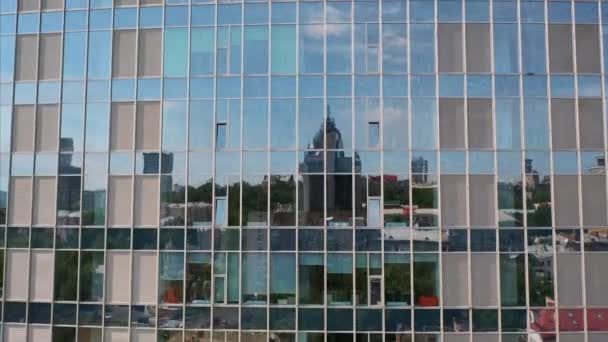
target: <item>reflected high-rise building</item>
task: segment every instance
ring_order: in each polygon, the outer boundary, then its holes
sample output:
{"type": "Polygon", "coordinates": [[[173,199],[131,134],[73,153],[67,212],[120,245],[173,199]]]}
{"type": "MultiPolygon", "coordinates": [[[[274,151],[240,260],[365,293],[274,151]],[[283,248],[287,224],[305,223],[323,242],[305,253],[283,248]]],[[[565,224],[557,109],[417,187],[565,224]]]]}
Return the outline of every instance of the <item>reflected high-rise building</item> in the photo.
{"type": "Polygon", "coordinates": [[[352,191],[353,183],[353,169],[356,173],[355,179],[360,180],[361,161],[356,151],[352,158],[353,151],[344,151],[342,131],[337,127],[335,119],[331,117],[331,109],[328,105],[326,112],[326,118],[312,139],[309,145],[310,150],[304,152],[303,162],[299,164],[299,169],[302,174],[302,182],[300,186],[302,202],[299,208],[314,222],[322,224],[323,211],[324,207],[328,209],[327,226],[353,225],[352,208],[353,195],[352,191]],[[321,175],[315,175],[311,173],[323,172],[325,166],[327,171],[325,178],[321,175]]]}

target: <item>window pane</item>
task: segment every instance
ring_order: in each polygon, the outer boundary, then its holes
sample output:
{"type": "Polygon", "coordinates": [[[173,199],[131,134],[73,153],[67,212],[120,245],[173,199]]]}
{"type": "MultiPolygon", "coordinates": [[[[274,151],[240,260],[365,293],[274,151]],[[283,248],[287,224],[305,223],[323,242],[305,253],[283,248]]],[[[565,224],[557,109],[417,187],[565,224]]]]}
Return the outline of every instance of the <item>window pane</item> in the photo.
{"type": "Polygon", "coordinates": [[[188,30],[179,28],[179,29],[165,29],[164,45],[164,77],[185,77],[188,72],[188,30]]]}
{"type": "Polygon", "coordinates": [[[264,26],[248,26],[245,28],[244,39],[244,50],[243,54],[244,66],[244,72],[248,74],[264,74],[268,72],[268,61],[269,57],[268,46],[268,28],[264,26]]]}
{"type": "Polygon", "coordinates": [[[272,65],[271,69],[273,74],[293,74],[296,70],[296,28],[292,25],[273,25],[271,30],[272,34],[272,56],[271,54],[272,65]]]}

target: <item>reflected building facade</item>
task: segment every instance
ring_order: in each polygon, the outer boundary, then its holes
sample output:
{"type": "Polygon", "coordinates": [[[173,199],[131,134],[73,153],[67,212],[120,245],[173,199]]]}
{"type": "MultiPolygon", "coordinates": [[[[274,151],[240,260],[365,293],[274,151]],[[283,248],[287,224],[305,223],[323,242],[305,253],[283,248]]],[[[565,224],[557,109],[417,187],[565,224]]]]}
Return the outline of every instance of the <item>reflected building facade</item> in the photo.
{"type": "Polygon", "coordinates": [[[356,342],[608,342],[608,209],[606,176],[607,126],[605,103],[608,4],[600,1],[420,0],[282,0],[0,0],[0,339],[5,341],[98,342],[107,341],[356,342]]]}

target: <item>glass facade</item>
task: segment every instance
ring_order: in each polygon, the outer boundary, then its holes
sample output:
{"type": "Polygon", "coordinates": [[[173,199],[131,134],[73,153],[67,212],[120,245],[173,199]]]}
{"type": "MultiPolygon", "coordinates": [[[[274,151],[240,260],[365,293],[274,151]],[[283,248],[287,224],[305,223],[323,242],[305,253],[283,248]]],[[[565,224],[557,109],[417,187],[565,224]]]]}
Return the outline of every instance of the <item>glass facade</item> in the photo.
{"type": "Polygon", "coordinates": [[[0,0],[0,328],[4,341],[100,342],[104,341],[359,342],[603,342],[608,341],[608,215],[606,165],[605,69],[608,61],[608,3],[597,1],[434,0],[334,1],[190,0],[0,0]]]}

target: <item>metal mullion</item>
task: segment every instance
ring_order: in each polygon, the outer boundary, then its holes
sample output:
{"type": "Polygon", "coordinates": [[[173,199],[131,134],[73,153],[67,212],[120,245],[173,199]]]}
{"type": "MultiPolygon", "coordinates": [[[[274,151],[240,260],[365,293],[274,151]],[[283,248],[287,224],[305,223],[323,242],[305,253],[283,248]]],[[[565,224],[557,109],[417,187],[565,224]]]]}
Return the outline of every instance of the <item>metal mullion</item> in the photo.
{"type": "MultiPolygon", "coordinates": [[[[218,75],[217,71],[218,49],[218,36],[221,27],[217,25],[217,4],[213,4],[214,12],[214,42],[213,65],[214,63],[213,74],[213,127],[212,156],[211,160],[212,166],[212,185],[211,190],[212,198],[211,229],[210,233],[211,237],[211,244],[210,248],[211,260],[211,268],[210,273],[211,277],[210,302],[210,317],[213,317],[213,313],[215,305],[215,253],[214,238],[216,226],[216,196],[215,192],[216,176],[215,164],[216,160],[217,125],[217,83],[218,75]]],[[[210,319],[210,327],[209,338],[213,339],[215,328],[213,323],[213,319],[210,319]]]]}
{"type": "MultiPolygon", "coordinates": [[[[461,48],[462,48],[461,55],[463,62],[463,80],[464,84],[463,91],[463,108],[464,142],[465,154],[464,152],[465,162],[465,205],[466,209],[465,213],[465,217],[467,236],[467,282],[468,306],[467,310],[472,321],[473,307],[473,284],[472,273],[473,267],[472,263],[473,255],[471,245],[472,240],[471,214],[470,185],[471,183],[469,170],[470,166],[468,139],[468,87],[466,86],[468,78],[467,70],[466,45],[466,30],[467,26],[466,17],[466,4],[461,5],[461,33],[462,37],[461,48]]],[[[469,334],[468,341],[473,342],[473,324],[469,324],[469,334]]],[[[491,59],[491,67],[493,64],[493,50],[492,46],[493,40],[493,35],[491,40],[491,49],[490,53],[491,59]]],[[[497,220],[497,208],[494,214],[496,222],[497,220]]],[[[493,28],[493,24],[489,23],[491,32],[493,28]]],[[[497,158],[495,153],[494,159],[497,158]]],[[[489,19],[492,20],[492,15],[489,19]]],[[[496,160],[493,161],[496,165],[496,160]]],[[[494,71],[493,67],[490,69],[494,71]]]]}
{"type": "MultiPolygon", "coordinates": [[[[530,274],[529,247],[528,234],[529,230],[528,223],[528,204],[526,198],[526,190],[528,182],[525,161],[529,150],[524,144],[524,150],[522,164],[523,171],[522,194],[522,214],[524,238],[524,266],[525,272],[524,274],[526,299],[525,297],[526,311],[526,317],[529,317],[531,311],[530,296],[530,274]]],[[[548,45],[548,35],[547,16],[548,18],[547,4],[543,3],[543,27],[545,70],[547,83],[545,90],[547,94],[544,98],[547,108],[547,122],[549,134],[551,135],[551,123],[550,114],[551,106],[548,97],[550,93],[549,79],[550,69],[548,45]]],[[[531,331],[531,319],[526,319],[526,332],[531,331]]],[[[525,93],[522,97],[525,106],[525,93]]],[[[523,83],[523,68],[522,70],[522,85],[523,83]]],[[[523,115],[526,115],[524,107],[523,115]]],[[[524,132],[524,143],[525,141],[525,130],[524,132]]],[[[519,25],[523,25],[522,21],[519,25]]],[[[548,143],[552,143],[550,139],[548,143]]]]}
{"type": "Polygon", "coordinates": [[[265,331],[267,340],[270,336],[270,308],[271,304],[270,295],[270,288],[271,256],[270,252],[271,238],[271,189],[272,185],[270,169],[270,138],[272,121],[271,116],[272,91],[271,87],[272,71],[272,31],[273,27],[272,22],[272,8],[269,4],[268,9],[268,16],[269,20],[268,27],[268,39],[269,65],[267,75],[267,94],[266,99],[267,103],[266,112],[266,116],[268,124],[266,130],[267,134],[266,139],[266,145],[264,149],[266,156],[266,169],[265,173],[268,180],[266,199],[266,211],[266,247],[265,251],[266,255],[266,327],[265,331]]]}
{"type": "MultiPolygon", "coordinates": [[[[294,290],[295,294],[294,303],[294,308],[295,312],[294,317],[294,330],[295,340],[299,341],[299,302],[300,298],[299,287],[299,258],[300,254],[299,245],[299,227],[300,223],[299,216],[299,177],[300,177],[298,161],[299,145],[299,100],[300,52],[300,22],[299,13],[300,3],[296,1],[296,18],[295,31],[296,37],[295,41],[296,49],[295,59],[296,57],[295,70],[295,92],[294,96],[295,112],[295,166],[296,166],[294,179],[295,195],[295,206],[294,210],[295,218],[295,225],[294,229],[295,235],[295,251],[293,252],[295,261],[295,286],[294,290]]],[[[292,156],[292,158],[292,164],[294,161],[292,156]]]]}
{"type": "MultiPolygon", "coordinates": [[[[8,143],[9,145],[8,154],[8,173],[9,171],[7,186],[7,200],[5,212],[4,232],[2,233],[4,244],[5,245],[1,246],[3,253],[3,260],[1,260],[3,273],[0,278],[5,285],[8,278],[6,270],[7,270],[7,266],[8,252],[6,246],[8,226],[10,211],[10,198],[12,171],[12,139],[10,139],[8,143]]],[[[12,124],[13,118],[15,111],[15,106],[14,102],[15,96],[15,91],[14,91],[16,83],[15,77],[15,73],[17,62],[17,38],[18,20],[19,16],[15,14],[15,26],[14,39],[13,66],[12,70],[13,76],[10,84],[12,89],[10,108],[10,115],[11,121],[10,134],[13,135],[12,124]]],[[[0,308],[3,312],[6,295],[6,291],[3,289],[0,293],[0,308]]],[[[4,331],[0,335],[0,339],[3,339],[4,331]]],[[[53,261],[54,259],[54,250],[53,252],[53,261]]]]}
{"type": "MultiPolygon", "coordinates": [[[[105,183],[106,187],[105,206],[105,216],[104,228],[104,247],[103,251],[104,269],[102,293],[102,314],[105,318],[107,300],[106,295],[107,293],[106,288],[108,269],[108,250],[107,246],[109,225],[108,220],[108,212],[110,180],[110,144],[108,140],[108,147],[106,159],[106,168],[105,183]]],[[[84,130],[85,152],[86,150],[86,131],[88,111],[88,95],[85,91],[85,111],[84,130]]],[[[133,146],[135,149],[136,131],[136,122],[137,118],[136,111],[137,102],[134,102],[133,131],[133,139],[132,137],[133,146]]],[[[128,319],[127,332],[130,337],[131,307],[131,291],[129,291],[129,298],[128,311],[127,315],[128,319]]],[[[110,40],[112,45],[110,48],[113,54],[114,26],[114,9],[112,6],[112,27],[110,40]]],[[[129,274],[130,280],[129,285],[132,285],[132,248],[130,248],[129,255],[129,274]]],[[[138,65],[139,61],[137,57],[139,44],[136,44],[134,48],[135,50],[135,74],[137,78],[138,65]]],[[[137,25],[135,29],[136,39],[138,43],[139,31],[139,11],[136,11],[136,21],[137,25]]],[[[105,337],[105,319],[103,319],[100,328],[102,341],[105,337]]],[[[85,81],[85,86],[88,90],[88,65],[87,65],[85,81]]],[[[111,121],[111,90],[110,93],[110,114],[107,120],[111,121]]],[[[109,138],[111,132],[111,125],[109,125],[107,134],[109,138]]],[[[137,94],[137,89],[138,83],[136,78],[135,87],[135,94],[137,94]]],[[[87,47],[90,39],[90,31],[87,40],[87,47]]],[[[83,187],[82,191],[84,192],[84,182],[85,176],[83,176],[83,187]]],[[[132,195],[131,203],[133,203],[134,196],[132,195]]],[[[92,52],[87,48],[87,53],[92,52]]],[[[132,228],[131,229],[131,236],[133,235],[132,228]]],[[[134,181],[131,182],[133,187],[134,181]]],[[[86,166],[86,158],[84,160],[86,166]]]]}
{"type": "MultiPolygon", "coordinates": [[[[351,6],[350,19],[351,37],[350,41],[351,47],[351,94],[350,98],[351,110],[350,116],[351,124],[350,132],[351,140],[351,150],[352,154],[350,178],[351,176],[351,193],[355,194],[356,183],[355,164],[355,155],[356,151],[354,115],[355,107],[355,92],[354,88],[355,80],[355,28],[356,26],[354,18],[354,5],[351,6]]],[[[352,325],[353,329],[351,335],[354,340],[356,337],[356,321],[357,317],[356,302],[356,255],[355,251],[356,247],[356,225],[355,204],[356,206],[355,196],[353,195],[351,199],[351,237],[353,242],[353,246],[350,253],[352,259],[351,264],[351,271],[352,291],[351,295],[352,325]]],[[[365,54],[366,58],[366,72],[367,70],[367,45],[365,54]]],[[[367,24],[365,24],[366,32],[366,41],[367,39],[367,24]]]]}
{"type": "MultiPolygon", "coordinates": [[[[516,7],[517,11],[516,18],[518,53],[518,66],[519,70],[518,75],[519,93],[520,129],[521,132],[520,137],[521,148],[519,158],[521,164],[519,174],[523,184],[525,172],[525,154],[526,150],[525,145],[525,119],[524,104],[523,81],[523,49],[522,36],[523,34],[521,16],[521,5],[518,1],[516,7]]],[[[502,312],[503,308],[502,304],[501,281],[500,275],[501,269],[501,256],[499,234],[500,232],[497,228],[497,250],[498,268],[499,272],[497,273],[498,295],[498,319],[499,341],[503,341],[502,320],[502,312]]],[[[526,269],[525,282],[526,292],[528,287],[527,276],[527,267],[526,269]]],[[[522,191],[519,195],[523,202],[525,200],[523,188],[522,191]]],[[[528,299],[527,292],[526,294],[526,303],[528,299]]],[[[524,207],[522,201],[522,213],[524,207]]],[[[523,241],[527,244],[527,239],[523,241]]],[[[526,318],[526,326],[528,326],[527,320],[526,318]]],[[[496,185],[498,187],[498,179],[496,185]]],[[[526,229],[522,229],[525,233],[526,229]]],[[[527,260],[527,255],[524,256],[527,260]]]]}
{"type": "MultiPolygon", "coordinates": [[[[54,325],[54,305],[56,300],[54,295],[55,289],[55,281],[54,281],[56,265],[56,243],[55,238],[57,231],[57,203],[55,203],[53,231],[52,265],[51,266],[53,273],[53,283],[50,285],[52,289],[51,294],[51,310],[50,319],[51,333],[54,325]]],[[[61,72],[59,77],[60,79],[60,86],[63,91],[63,60],[65,49],[64,50],[65,34],[66,34],[65,27],[65,10],[64,10],[61,35],[62,39],[61,54],[61,67],[60,65],[61,72]]],[[[58,106],[58,113],[57,128],[58,136],[60,136],[61,129],[63,101],[61,97],[58,106]]],[[[59,164],[57,166],[55,177],[55,188],[56,192],[58,189],[59,171],[58,173],[59,164]]],[[[59,141],[57,144],[57,150],[55,153],[58,159],[61,151],[59,141]]],[[[89,21],[90,12],[86,10],[86,20],[89,21]]],[[[86,98],[86,91],[85,96],[86,98]]],[[[6,235],[5,240],[6,242],[6,235]]]]}
{"type": "MultiPolygon", "coordinates": [[[[245,102],[244,97],[244,80],[245,76],[244,63],[245,42],[246,43],[245,35],[244,6],[244,2],[240,4],[241,10],[241,34],[240,57],[240,71],[239,75],[240,79],[240,92],[239,97],[240,109],[239,138],[239,195],[239,239],[238,262],[239,267],[238,282],[238,300],[237,298],[239,316],[238,325],[238,336],[237,340],[241,342],[243,333],[241,320],[242,314],[242,310],[243,304],[242,297],[243,250],[243,243],[242,238],[244,225],[243,227],[243,145],[244,111],[244,106],[245,102]]],[[[226,277],[227,279],[229,274],[228,261],[228,256],[226,262],[226,277]]],[[[228,286],[228,282],[225,280],[225,286],[228,286]]],[[[230,204],[227,202],[228,208],[230,204]]]]}
{"type": "MultiPolygon", "coordinates": [[[[556,342],[560,342],[559,325],[559,297],[557,283],[557,241],[555,225],[555,211],[553,207],[550,214],[551,216],[551,228],[552,256],[553,260],[552,264],[553,280],[553,290],[555,303],[554,308],[555,322],[554,331],[556,339],[556,342]]],[[[552,79],[549,53],[549,49],[547,48],[546,58],[547,72],[547,89],[548,125],[550,134],[549,139],[549,178],[550,180],[554,173],[553,160],[553,135],[551,114],[552,110],[551,91],[551,79],[552,79]]],[[[549,19],[548,4],[545,3],[544,7],[545,13],[545,37],[548,47],[549,45],[549,19]]],[[[555,184],[552,180],[550,183],[550,197],[551,203],[555,203],[555,193],[554,188],[555,184]]],[[[523,180],[528,180],[525,176],[523,180]]]]}
{"type": "MultiPolygon", "coordinates": [[[[127,327],[129,338],[132,338],[133,329],[132,324],[133,289],[134,254],[134,236],[135,198],[136,170],[136,161],[137,149],[136,144],[137,122],[138,118],[137,113],[137,101],[135,101],[133,121],[133,138],[132,143],[133,149],[130,153],[133,160],[131,167],[131,185],[131,208],[130,212],[131,216],[130,221],[131,225],[130,230],[131,242],[130,240],[129,259],[129,277],[128,312],[127,316],[129,320],[127,327]]],[[[135,47],[135,74],[136,78],[135,87],[135,95],[137,100],[139,60],[139,38],[141,29],[139,25],[140,21],[140,12],[138,8],[137,15],[136,39],[137,43],[135,47]]],[[[161,42],[164,35],[163,26],[159,30],[161,33],[161,42]]],[[[111,40],[113,49],[114,34],[112,34],[111,40]]],[[[162,99],[159,103],[159,106],[162,106],[162,99]]],[[[110,172],[108,172],[108,179],[110,179],[110,172]]],[[[162,20],[164,21],[164,9],[162,20]]],[[[162,121],[162,110],[160,114],[162,121]]],[[[108,224],[106,214],[106,225],[108,224]]],[[[161,53],[161,62],[163,57],[161,53]]],[[[111,114],[111,107],[110,109],[110,116],[111,114]]]]}
{"type": "Polygon", "coordinates": [[[571,2],[572,43],[573,41],[573,58],[575,99],[574,103],[575,107],[575,124],[577,164],[577,195],[579,200],[578,207],[578,213],[579,219],[578,224],[578,228],[581,238],[581,265],[582,299],[583,321],[585,322],[583,330],[583,341],[589,341],[589,331],[587,326],[588,322],[587,318],[588,310],[587,305],[586,282],[586,255],[585,251],[583,219],[582,200],[582,181],[581,168],[580,131],[579,108],[578,66],[577,61],[576,27],[575,12],[575,4],[571,2]]]}
{"type": "MultiPolygon", "coordinates": [[[[29,196],[30,202],[29,214],[28,233],[27,266],[27,280],[26,289],[27,287],[25,302],[25,319],[24,326],[26,339],[29,338],[29,313],[31,274],[31,232],[33,220],[35,195],[35,186],[36,176],[35,174],[37,149],[36,147],[38,112],[39,87],[40,83],[40,61],[41,59],[40,42],[42,34],[41,29],[41,15],[39,15],[38,24],[38,29],[36,33],[37,40],[36,55],[36,93],[35,97],[36,101],[33,106],[34,108],[34,123],[32,129],[32,158],[33,160],[30,178],[30,192],[29,196]]],[[[17,34],[15,34],[15,60],[14,65],[17,65],[17,34]]],[[[7,224],[5,230],[7,235],[9,227],[8,220],[8,215],[6,215],[7,224]]],[[[13,97],[15,92],[14,87],[16,83],[13,76],[13,97]]],[[[8,253],[5,253],[5,259],[8,259],[8,253]]],[[[12,161],[13,152],[10,152],[10,156],[12,161]]],[[[4,251],[9,252],[6,246],[4,251]]],[[[8,173],[12,176],[10,168],[8,173]]],[[[13,103],[13,114],[15,113],[13,103]]],[[[11,177],[9,177],[9,188],[10,182],[11,177]]],[[[6,274],[6,267],[3,272],[6,274]]],[[[15,133],[11,130],[11,135],[15,133]]],[[[7,196],[11,193],[8,191],[7,196]]],[[[62,40],[63,43],[63,35],[62,40]]],[[[8,212],[8,204],[7,209],[8,212]]]]}
{"type": "MultiPolygon", "coordinates": [[[[384,140],[384,97],[383,88],[384,74],[383,51],[383,19],[382,15],[383,11],[383,1],[378,1],[378,49],[377,64],[380,83],[380,90],[378,102],[379,106],[379,118],[378,116],[379,132],[380,166],[380,197],[379,201],[380,207],[380,215],[379,220],[381,227],[378,227],[383,237],[384,223],[384,153],[385,149],[384,140]]],[[[385,290],[385,278],[384,265],[385,261],[384,242],[384,238],[380,238],[380,250],[379,252],[381,265],[380,270],[380,299],[382,323],[382,330],[381,335],[384,340],[386,337],[386,306],[385,301],[386,299],[384,294],[385,290]]],[[[369,252],[367,258],[367,273],[370,274],[369,259],[369,252]]],[[[367,113],[367,100],[366,98],[365,109],[367,113]]],[[[355,273],[356,271],[356,258],[355,260],[355,273]]],[[[368,288],[368,298],[370,297],[368,288]]],[[[371,305],[371,300],[367,302],[371,305]]],[[[355,106],[352,111],[355,112],[355,106]]],[[[367,49],[366,54],[367,57],[367,49]]],[[[355,277],[356,280],[356,272],[355,277]]]]}
{"type": "MultiPolygon", "coordinates": [[[[161,40],[161,49],[163,50],[160,74],[161,79],[160,86],[160,90],[161,98],[159,102],[160,108],[159,128],[160,138],[159,160],[160,168],[162,168],[163,152],[163,143],[162,139],[163,131],[164,104],[165,100],[163,96],[164,88],[164,61],[165,63],[164,56],[165,42],[166,28],[164,24],[166,16],[166,6],[162,6],[162,14],[163,22],[161,40]]],[[[156,219],[157,223],[153,229],[156,229],[157,234],[156,261],[156,277],[155,282],[156,286],[155,293],[155,303],[156,319],[158,322],[158,318],[160,309],[159,291],[160,285],[160,263],[161,259],[160,238],[160,211],[158,211],[156,219]]],[[[161,170],[155,175],[158,182],[156,190],[159,195],[159,200],[156,205],[157,210],[160,208],[160,196],[161,170]]],[[[157,321],[154,327],[155,336],[158,336],[159,330],[159,325],[157,321]]]]}
{"type": "Polygon", "coordinates": [[[192,36],[191,13],[191,5],[188,1],[188,28],[187,56],[186,103],[186,144],[185,159],[186,163],[184,173],[184,183],[185,187],[184,192],[184,225],[182,228],[184,231],[184,248],[182,252],[183,256],[182,304],[182,338],[185,339],[186,333],[186,325],[187,293],[186,288],[188,257],[189,257],[187,240],[188,226],[188,200],[189,186],[190,144],[190,126],[191,108],[190,101],[191,57],[191,42],[192,36]]]}
{"type": "Polygon", "coordinates": [[[408,191],[409,205],[408,216],[409,222],[408,226],[409,232],[409,249],[407,252],[409,262],[410,276],[409,302],[410,322],[411,331],[409,332],[410,338],[414,338],[414,270],[413,266],[414,262],[413,253],[413,242],[412,238],[413,234],[413,179],[411,163],[412,151],[412,135],[413,131],[412,126],[412,94],[411,87],[412,83],[411,52],[411,44],[409,44],[411,37],[411,21],[409,17],[411,8],[411,2],[408,0],[406,12],[408,16],[405,18],[406,34],[408,41],[406,48],[407,68],[406,73],[408,86],[407,87],[408,94],[407,99],[407,113],[408,127],[409,131],[408,134],[407,159],[408,157],[407,166],[408,168],[407,173],[409,178],[408,191]]]}
{"type": "Polygon", "coordinates": [[[323,260],[324,264],[323,281],[323,296],[322,300],[323,310],[323,321],[324,334],[323,341],[327,342],[327,314],[328,310],[327,295],[327,262],[328,258],[327,247],[328,226],[327,217],[327,155],[327,104],[327,61],[328,57],[327,50],[327,4],[325,1],[323,4],[323,59],[323,114],[322,128],[323,138],[323,191],[322,195],[323,211],[323,233],[324,241],[323,260]]]}
{"type": "MultiPolygon", "coordinates": [[[[604,37],[606,34],[604,27],[602,12],[603,8],[606,5],[601,1],[598,6],[598,20],[599,40],[600,60],[602,61],[600,64],[601,72],[600,79],[602,80],[601,85],[601,97],[602,109],[605,105],[606,91],[606,86],[603,81],[605,78],[605,63],[604,63],[606,56],[604,49],[606,47],[604,44],[604,37]]],[[[607,146],[608,138],[608,132],[606,132],[606,125],[607,115],[605,110],[603,110],[603,115],[602,117],[604,121],[602,124],[604,133],[603,137],[604,149],[604,161],[608,156],[608,150],[607,146]]],[[[605,191],[608,192],[608,183],[607,181],[605,191]]],[[[606,170],[604,172],[604,179],[606,182],[606,170]]],[[[587,307],[586,299],[585,301],[584,306],[587,307]]],[[[583,272],[587,272],[584,269],[583,272]]],[[[581,202],[582,204],[582,197],[581,202]]]]}
{"type": "MultiPolygon", "coordinates": [[[[82,219],[84,191],[85,170],[86,163],[85,156],[85,148],[84,144],[81,152],[83,164],[80,175],[79,212],[79,223],[78,227],[79,237],[78,260],[77,279],[77,291],[76,295],[77,301],[76,305],[77,309],[76,322],[76,339],[78,339],[78,333],[80,329],[80,324],[79,319],[81,299],[80,296],[80,271],[82,252],[82,248],[81,244],[83,229],[83,224],[82,219]]],[[[85,66],[83,84],[85,88],[85,98],[83,104],[85,113],[83,115],[83,141],[86,141],[86,104],[87,94],[86,94],[88,75],[89,38],[90,33],[87,29],[85,47],[86,54],[85,59],[85,66]]],[[[112,8],[111,22],[113,28],[114,16],[114,8],[112,8]]],[[[102,340],[103,338],[103,321],[100,327],[102,340]]],[[[61,85],[62,91],[64,81],[62,75],[61,85]]],[[[104,308],[102,304],[102,316],[104,313],[104,308]]],[[[104,273],[104,284],[105,282],[105,271],[104,273]]],[[[104,263],[105,261],[105,252],[104,254],[104,263]]],[[[61,157],[61,150],[59,155],[61,157]]],[[[74,177],[71,174],[70,177],[74,177]]],[[[105,270],[105,264],[104,266],[104,272],[105,270]]]]}
{"type": "MultiPolygon", "coordinates": [[[[439,109],[439,67],[438,54],[439,46],[437,30],[438,32],[438,5],[436,1],[434,3],[434,18],[433,22],[434,36],[433,45],[434,43],[434,65],[435,93],[434,100],[436,107],[436,112],[437,118],[435,128],[437,133],[435,139],[436,147],[435,147],[437,162],[437,178],[436,182],[437,186],[437,233],[441,236],[442,219],[441,210],[442,206],[441,201],[442,194],[441,189],[441,163],[439,162],[441,159],[440,138],[439,109]]],[[[442,340],[445,334],[443,324],[444,317],[443,282],[443,278],[442,241],[439,237],[438,252],[432,253],[437,255],[437,280],[438,278],[437,288],[439,295],[439,310],[440,320],[439,324],[440,328],[438,334],[442,340]]]]}

